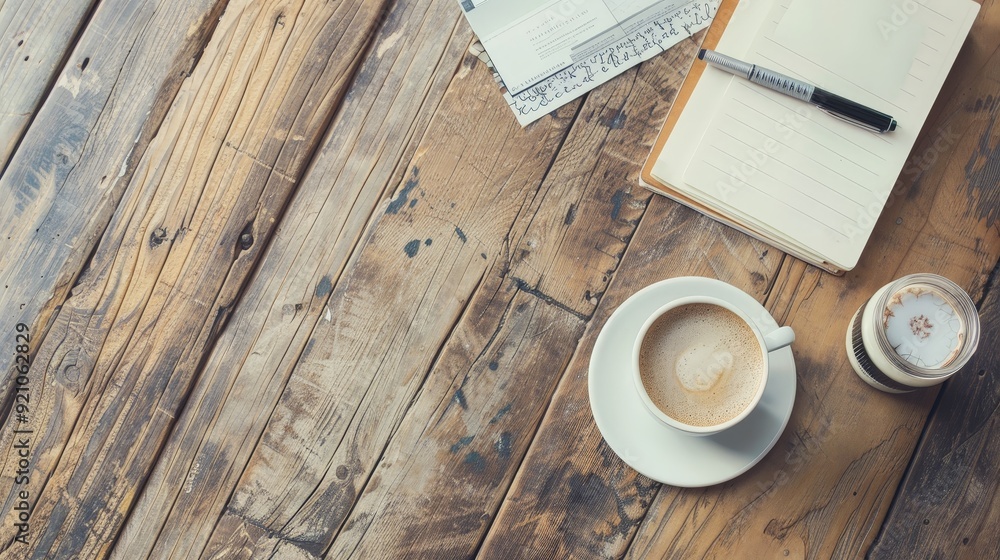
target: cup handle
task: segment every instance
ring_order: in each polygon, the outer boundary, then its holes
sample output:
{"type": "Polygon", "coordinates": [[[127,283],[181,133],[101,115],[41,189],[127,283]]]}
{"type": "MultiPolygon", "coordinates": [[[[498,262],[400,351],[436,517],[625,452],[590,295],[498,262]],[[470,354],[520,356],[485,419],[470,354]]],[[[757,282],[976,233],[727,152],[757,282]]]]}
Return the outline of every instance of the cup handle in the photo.
{"type": "Polygon", "coordinates": [[[764,336],[763,339],[768,352],[771,352],[789,345],[795,340],[795,334],[791,327],[783,326],[764,336]]]}

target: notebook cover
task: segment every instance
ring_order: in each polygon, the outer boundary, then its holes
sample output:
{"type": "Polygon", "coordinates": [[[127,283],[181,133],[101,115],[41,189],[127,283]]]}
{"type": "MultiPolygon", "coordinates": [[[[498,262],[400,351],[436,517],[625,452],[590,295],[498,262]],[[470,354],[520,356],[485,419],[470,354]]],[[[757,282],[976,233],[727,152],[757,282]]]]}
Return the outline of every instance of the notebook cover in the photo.
{"type": "MultiPolygon", "coordinates": [[[[648,189],[676,200],[716,220],[751,236],[762,240],[785,252],[834,274],[843,274],[843,271],[826,262],[819,262],[765,234],[749,228],[726,215],[693,200],[652,176],[652,169],[707,65],[695,59],[686,78],[676,96],[664,124],[640,173],[640,184],[648,189]]],[[[739,0],[722,0],[716,15],[706,34],[701,49],[715,49],[731,19],[739,0]]]]}

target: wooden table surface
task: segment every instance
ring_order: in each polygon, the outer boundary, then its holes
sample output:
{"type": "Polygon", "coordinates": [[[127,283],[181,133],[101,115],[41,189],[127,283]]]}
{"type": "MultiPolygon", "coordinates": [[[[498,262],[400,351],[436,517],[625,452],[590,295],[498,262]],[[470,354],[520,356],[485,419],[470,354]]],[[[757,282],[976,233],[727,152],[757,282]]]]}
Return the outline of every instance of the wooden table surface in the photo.
{"type": "Polygon", "coordinates": [[[998,316],[1000,247],[1000,3],[987,0],[856,270],[834,277],[637,186],[637,174],[699,44],[697,35],[522,130],[516,123],[485,66],[467,52],[473,35],[454,0],[7,0],[0,3],[0,318],[2,385],[0,549],[4,558],[488,557],[777,558],[995,558],[1000,550],[998,316]],[[611,313],[630,295],[655,281],[687,274],[718,278],[746,291],[796,331],[797,394],[789,426],[763,462],[731,482],[695,490],[660,485],[630,469],[604,442],[590,411],[586,375],[595,340],[611,313]],[[912,272],[938,272],[966,288],[981,311],[984,335],[974,360],[942,387],[896,397],[869,388],[851,371],[843,345],[849,316],[883,284],[912,272]],[[17,334],[28,328],[30,368],[20,376],[17,334]]]}

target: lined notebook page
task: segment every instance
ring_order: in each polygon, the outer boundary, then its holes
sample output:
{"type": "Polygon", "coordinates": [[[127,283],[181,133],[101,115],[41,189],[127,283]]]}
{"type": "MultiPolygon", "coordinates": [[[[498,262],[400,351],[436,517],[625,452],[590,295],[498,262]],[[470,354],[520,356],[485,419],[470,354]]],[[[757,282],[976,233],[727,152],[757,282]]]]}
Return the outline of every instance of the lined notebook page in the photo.
{"type": "Polygon", "coordinates": [[[899,123],[895,132],[876,135],[834,118],[815,107],[737,78],[731,79],[687,167],[678,190],[703,203],[717,207],[753,229],[768,231],[788,244],[847,270],[854,267],[979,8],[973,1],[934,0],[843,0],[834,4],[823,0],[776,0],[742,59],[808,82],[892,115],[899,123]]]}

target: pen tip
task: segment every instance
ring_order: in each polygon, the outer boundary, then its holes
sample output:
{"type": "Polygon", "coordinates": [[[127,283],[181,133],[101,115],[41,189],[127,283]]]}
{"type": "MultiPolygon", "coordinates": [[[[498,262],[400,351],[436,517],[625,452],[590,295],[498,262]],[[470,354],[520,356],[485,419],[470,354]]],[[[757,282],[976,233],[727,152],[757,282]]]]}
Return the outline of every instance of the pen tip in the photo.
{"type": "Polygon", "coordinates": [[[698,54],[698,59],[703,60],[706,52],[706,49],[701,49],[698,54]]]}
{"type": "Polygon", "coordinates": [[[897,122],[893,119],[890,124],[888,128],[888,131],[893,131],[895,130],[897,126],[897,122]]]}

